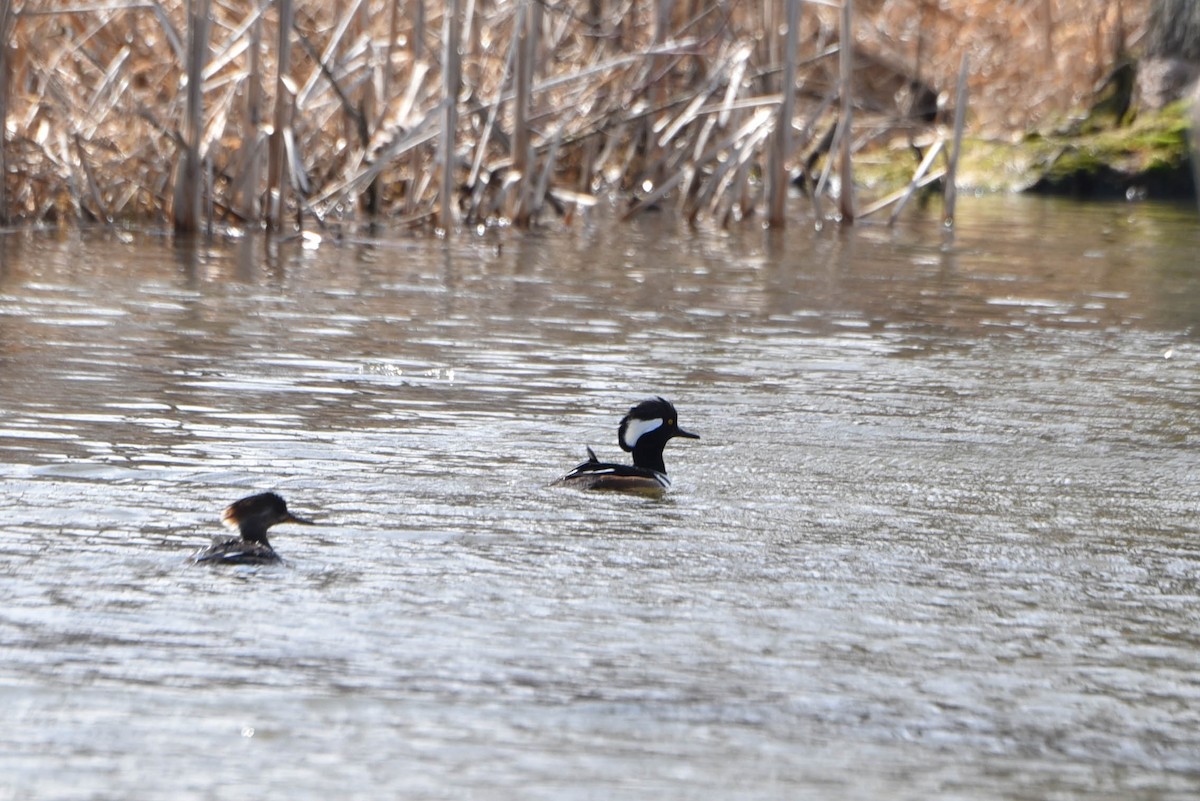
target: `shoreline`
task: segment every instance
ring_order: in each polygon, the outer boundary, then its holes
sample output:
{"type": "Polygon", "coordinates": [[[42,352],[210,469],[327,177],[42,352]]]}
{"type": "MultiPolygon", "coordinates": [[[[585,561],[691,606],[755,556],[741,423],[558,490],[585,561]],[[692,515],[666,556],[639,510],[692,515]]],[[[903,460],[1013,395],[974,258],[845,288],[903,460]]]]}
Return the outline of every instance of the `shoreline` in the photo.
{"type": "MultiPolygon", "coordinates": [[[[1084,182],[1060,159],[1075,152],[1099,162],[1110,150],[1136,160],[1097,131],[1079,137],[1029,134],[1012,146],[996,145],[1071,109],[1106,66],[1104,54],[1138,43],[1145,25],[1144,2],[1112,16],[1107,5],[1078,0],[1062,3],[1058,17],[1004,47],[1041,47],[1054,38],[1081,51],[1058,56],[1075,70],[1027,93],[1023,129],[1013,127],[1012,83],[1028,76],[1004,54],[975,47],[964,82],[958,83],[959,47],[938,37],[955,19],[911,0],[923,28],[910,29],[894,7],[833,9],[783,0],[750,10],[694,0],[670,6],[634,1],[623,18],[605,17],[606,2],[595,0],[582,15],[532,2],[415,4],[421,13],[401,14],[398,2],[363,2],[340,16],[319,3],[284,0],[268,8],[196,4],[189,19],[182,2],[59,10],[31,4],[2,20],[9,80],[3,106],[6,123],[4,196],[0,213],[9,223],[138,221],[187,233],[225,224],[293,231],[343,220],[438,230],[501,223],[524,227],[557,218],[568,223],[614,193],[630,215],[668,207],[688,221],[730,225],[752,217],[785,226],[781,196],[808,177],[812,218],[847,222],[897,203],[944,170],[960,188],[1001,183],[1014,164],[1045,165],[1057,188],[1083,193],[1084,182]],[[956,113],[967,120],[960,167],[954,163],[956,113]],[[922,173],[916,142],[942,144],[922,173]],[[854,49],[841,50],[840,31],[851,31],[854,49]],[[986,177],[989,158],[1010,162],[986,177]]],[[[1155,169],[1178,168],[1188,129],[1169,122],[1169,137],[1154,137],[1144,160],[1155,169]]]]}

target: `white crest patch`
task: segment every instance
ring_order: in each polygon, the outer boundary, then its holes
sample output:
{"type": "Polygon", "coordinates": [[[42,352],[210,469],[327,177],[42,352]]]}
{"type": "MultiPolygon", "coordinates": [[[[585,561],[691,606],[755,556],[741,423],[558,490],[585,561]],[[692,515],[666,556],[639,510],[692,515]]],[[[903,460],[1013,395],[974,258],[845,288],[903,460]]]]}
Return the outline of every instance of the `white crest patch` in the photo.
{"type": "Polygon", "coordinates": [[[625,445],[630,449],[634,448],[639,439],[645,434],[661,427],[665,421],[661,418],[657,418],[646,420],[634,418],[630,418],[623,432],[623,440],[625,445]]]}

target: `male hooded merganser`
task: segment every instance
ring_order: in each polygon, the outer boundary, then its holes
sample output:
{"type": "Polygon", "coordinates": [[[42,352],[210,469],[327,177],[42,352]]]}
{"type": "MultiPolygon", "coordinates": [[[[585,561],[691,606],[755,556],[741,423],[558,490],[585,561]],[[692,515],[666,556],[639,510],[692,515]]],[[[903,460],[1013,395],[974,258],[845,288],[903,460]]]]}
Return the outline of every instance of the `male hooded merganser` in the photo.
{"type": "Polygon", "coordinates": [[[621,449],[633,454],[633,465],[600,462],[590,447],[586,448],[589,459],[553,483],[584,489],[602,489],[644,491],[662,491],[670,486],[663,459],[663,450],[669,440],[676,436],[696,439],[700,436],[678,427],[676,410],[670,402],[660,397],[644,401],[631,408],[619,424],[618,439],[621,449]]]}
{"type": "Polygon", "coordinates": [[[313,525],[313,521],[290,514],[283,498],[271,491],[240,499],[226,508],[221,521],[229,527],[239,530],[241,536],[220,541],[193,557],[194,562],[212,562],[222,564],[261,564],[275,563],[282,561],[267,541],[267,530],[274,525],[286,522],[313,525]]]}

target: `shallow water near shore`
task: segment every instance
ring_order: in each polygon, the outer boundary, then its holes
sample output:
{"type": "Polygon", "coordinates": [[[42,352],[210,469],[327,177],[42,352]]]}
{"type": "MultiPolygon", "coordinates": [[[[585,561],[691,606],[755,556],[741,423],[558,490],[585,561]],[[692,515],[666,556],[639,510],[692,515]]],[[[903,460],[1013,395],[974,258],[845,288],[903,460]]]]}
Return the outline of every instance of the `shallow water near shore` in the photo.
{"type": "Polygon", "coordinates": [[[1027,198],[967,199],[953,235],[932,218],[844,231],[693,231],[653,218],[528,235],[505,232],[440,241],[362,238],[268,245],[256,237],[184,247],[149,232],[6,233],[0,239],[0,696],[0,799],[236,799],[285,792],[288,799],[368,798],[675,799],[1186,799],[1200,794],[1200,552],[1197,477],[1200,429],[1200,230],[1193,207],[1067,204],[1027,198]],[[671,442],[665,460],[675,486],[661,499],[548,488],[593,446],[601,458],[620,458],[615,425],[629,405],[654,393],[675,401],[682,425],[704,438],[671,442]],[[186,563],[214,535],[225,503],[270,488],[320,527],[280,526],[271,534],[284,566],[219,570],[186,563]]]}

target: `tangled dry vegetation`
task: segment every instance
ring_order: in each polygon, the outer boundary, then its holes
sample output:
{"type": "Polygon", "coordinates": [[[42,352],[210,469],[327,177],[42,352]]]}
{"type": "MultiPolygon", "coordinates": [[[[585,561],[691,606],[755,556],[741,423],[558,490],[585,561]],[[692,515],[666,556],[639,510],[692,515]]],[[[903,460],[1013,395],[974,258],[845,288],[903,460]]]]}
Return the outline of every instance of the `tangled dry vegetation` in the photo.
{"type": "Polygon", "coordinates": [[[788,54],[786,0],[750,3],[737,0],[372,0],[141,0],[64,3],[60,0],[3,3],[7,90],[0,102],[6,121],[3,215],[11,221],[127,220],[178,224],[181,204],[199,203],[195,218],[220,225],[326,225],[378,213],[394,224],[568,218],[603,199],[628,214],[663,206],[722,223],[766,212],[771,180],[803,184],[821,215],[820,197],[850,184],[852,161],[828,157],[843,143],[847,154],[897,141],[931,144],[946,134],[961,57],[968,55],[971,126],[997,134],[1021,130],[1081,105],[1121,53],[1137,43],[1149,0],[858,0],[853,9],[853,124],[844,138],[839,130],[841,10],[832,0],[803,3],[794,58],[788,54]],[[782,109],[791,113],[785,154],[773,161],[782,109]],[[453,152],[452,170],[441,174],[438,148],[453,152]],[[796,75],[791,99],[781,89],[790,68],[796,75]]]}

